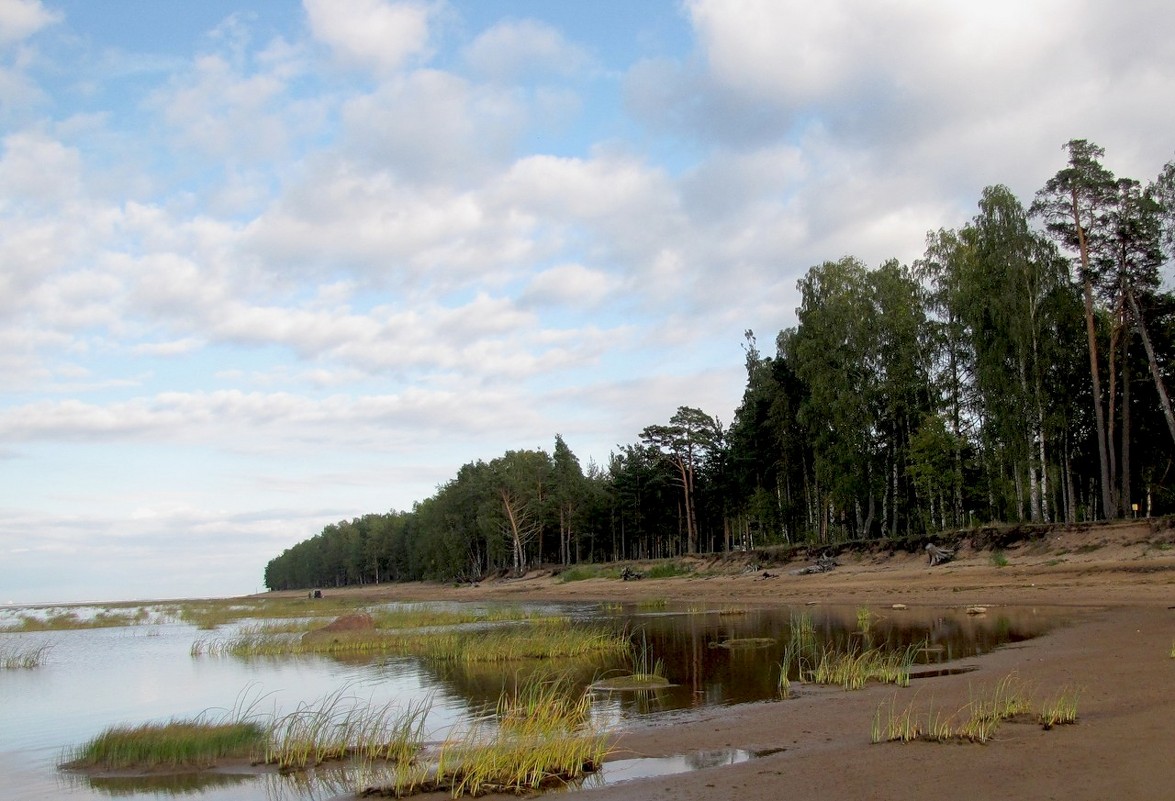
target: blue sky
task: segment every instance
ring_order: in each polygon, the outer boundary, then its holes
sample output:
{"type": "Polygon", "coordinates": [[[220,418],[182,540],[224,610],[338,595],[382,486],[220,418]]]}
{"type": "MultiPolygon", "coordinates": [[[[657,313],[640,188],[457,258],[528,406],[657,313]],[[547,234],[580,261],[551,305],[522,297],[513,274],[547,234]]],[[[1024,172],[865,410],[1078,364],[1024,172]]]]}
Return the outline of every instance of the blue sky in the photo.
{"type": "Polygon", "coordinates": [[[1165,2],[1069,0],[987,2],[708,0],[620,2],[309,0],[297,2],[0,0],[0,554],[0,603],[219,596],[260,591],[265,562],[326,524],[370,512],[412,508],[466,462],[516,448],[549,448],[560,433],[583,462],[606,463],[610,452],[682,405],[699,406],[728,424],[741,395],[743,330],[754,329],[763,348],[795,320],[796,281],[811,265],[851,253],[869,264],[918,258],[928,230],[964,224],[985,185],[1005,182],[1025,200],[1062,166],[1062,144],[1078,136],[1104,145],[1113,171],[1148,181],[1175,153],[1175,14],[1165,2]]]}

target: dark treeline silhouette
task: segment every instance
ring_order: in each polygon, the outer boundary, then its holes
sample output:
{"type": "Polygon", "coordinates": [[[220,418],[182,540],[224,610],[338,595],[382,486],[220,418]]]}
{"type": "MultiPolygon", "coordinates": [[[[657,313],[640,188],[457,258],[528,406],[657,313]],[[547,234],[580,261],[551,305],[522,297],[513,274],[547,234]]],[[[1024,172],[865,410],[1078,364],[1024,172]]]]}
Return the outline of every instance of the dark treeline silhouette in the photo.
{"type": "Polygon", "coordinates": [[[700,409],[683,406],[668,421],[646,427],[632,444],[619,446],[605,466],[583,465],[559,435],[552,450],[513,450],[491,460],[472,462],[410,511],[368,515],[334,524],[270,561],[265,583],[271,590],[424,579],[475,580],[493,571],[523,571],[538,562],[563,564],[657,558],[791,543],[821,543],[922,534],[999,521],[1070,522],[1167,513],[1175,506],[1171,473],[1175,426],[1167,393],[1175,351],[1175,296],[1161,285],[1160,270],[1175,259],[1175,160],[1150,184],[1115,177],[1101,164],[1102,150],[1083,139],[1065,145],[1068,162],[1026,206],[1003,185],[984,189],[974,218],[959,229],[930,232],[923,257],[910,266],[891,261],[871,270],[851,256],[814,266],[801,281],[797,325],[778,333],[771,356],[762,353],[753,331],[745,333],[746,388],[729,427],[700,409]]]}

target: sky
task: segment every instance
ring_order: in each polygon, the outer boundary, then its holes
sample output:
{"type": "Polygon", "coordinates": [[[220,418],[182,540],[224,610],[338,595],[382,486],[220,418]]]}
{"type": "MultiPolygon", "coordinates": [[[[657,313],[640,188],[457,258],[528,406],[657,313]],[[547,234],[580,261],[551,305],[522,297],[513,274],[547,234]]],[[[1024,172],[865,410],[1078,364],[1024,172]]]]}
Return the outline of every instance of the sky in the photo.
{"type": "Polygon", "coordinates": [[[265,563],[328,524],[374,512],[412,509],[469,462],[524,448],[552,449],[558,433],[585,464],[607,465],[609,454],[688,404],[730,423],[744,388],[744,331],[753,330],[764,353],[795,319],[796,282],[811,266],[852,254],[870,266],[919,258],[928,231],[967,223],[985,186],[1006,183],[1025,203],[1064,163],[1063,143],[1081,137],[1103,146],[1112,171],[1147,182],[1175,155],[1175,8],[1166,0],[824,0],[594,0],[590,3],[510,0],[0,0],[0,603],[211,597],[261,592],[265,563]]]}

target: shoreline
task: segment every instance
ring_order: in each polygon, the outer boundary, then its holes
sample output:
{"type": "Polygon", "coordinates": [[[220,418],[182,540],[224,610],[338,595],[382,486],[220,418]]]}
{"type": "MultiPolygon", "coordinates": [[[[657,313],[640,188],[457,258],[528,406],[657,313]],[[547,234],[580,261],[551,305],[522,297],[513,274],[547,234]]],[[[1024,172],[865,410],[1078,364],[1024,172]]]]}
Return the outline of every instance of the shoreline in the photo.
{"type": "Polygon", "coordinates": [[[564,583],[547,571],[460,587],[437,584],[380,585],[323,591],[379,601],[466,601],[525,602],[670,600],[767,606],[814,605],[940,607],[1047,607],[1072,609],[1073,621],[1036,638],[965,660],[971,671],[916,681],[907,689],[876,685],[852,692],[802,685],[793,699],[658,715],[621,732],[611,759],[672,756],[714,749],[739,749],[764,754],[746,762],[590,789],[595,800],[738,798],[742,801],[891,798],[906,801],[990,798],[1064,798],[1068,801],[1165,798],[1175,791],[1175,761],[1169,756],[1175,723],[1175,550],[1166,538],[1156,542],[1148,522],[1140,521],[1096,530],[1096,547],[1090,547],[1090,531],[1064,533],[1004,549],[1005,565],[996,564],[991,551],[962,549],[955,561],[931,568],[924,556],[907,554],[840,554],[838,567],[827,573],[797,576],[786,571],[804,563],[765,568],[772,578],[740,571],[734,563],[702,575],[623,582],[598,578],[564,583]],[[1037,723],[1006,722],[987,744],[871,743],[871,724],[880,704],[952,712],[965,706],[977,688],[989,687],[1013,674],[1041,700],[1068,688],[1078,691],[1078,723],[1045,730],[1037,723]]]}

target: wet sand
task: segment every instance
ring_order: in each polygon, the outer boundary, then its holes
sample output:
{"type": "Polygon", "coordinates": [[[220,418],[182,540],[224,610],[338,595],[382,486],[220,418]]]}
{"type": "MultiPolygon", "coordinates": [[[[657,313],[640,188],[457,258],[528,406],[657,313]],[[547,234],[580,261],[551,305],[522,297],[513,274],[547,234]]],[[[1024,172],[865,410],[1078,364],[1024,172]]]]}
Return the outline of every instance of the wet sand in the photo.
{"type": "Polygon", "coordinates": [[[991,553],[964,548],[953,562],[932,568],[921,555],[839,556],[840,566],[828,574],[789,575],[805,563],[766,566],[743,574],[734,562],[700,564],[710,575],[624,582],[598,579],[563,583],[545,573],[457,588],[430,584],[390,585],[334,591],[390,600],[666,600],[765,605],[827,604],[863,606],[892,615],[898,603],[916,613],[919,608],[983,606],[992,614],[1043,607],[1071,609],[1070,622],[1038,638],[965,661],[971,672],[920,680],[905,690],[874,685],[856,693],[801,685],[792,700],[707,709],[641,724],[620,736],[613,757],[665,756],[721,747],[772,753],[740,764],[634,781],[589,791],[593,799],[739,799],[743,801],[826,799],[900,799],[906,801],[957,799],[1063,799],[1067,801],[1175,798],[1175,544],[1171,529],[1155,530],[1145,523],[1123,523],[1091,531],[1067,532],[1005,550],[1006,566],[995,566],[991,553]],[[871,743],[871,722],[880,703],[953,711],[965,706],[971,693],[1015,673],[1040,701],[1064,687],[1079,688],[1078,724],[1045,730],[1037,723],[1005,722],[987,744],[871,743]]]}

